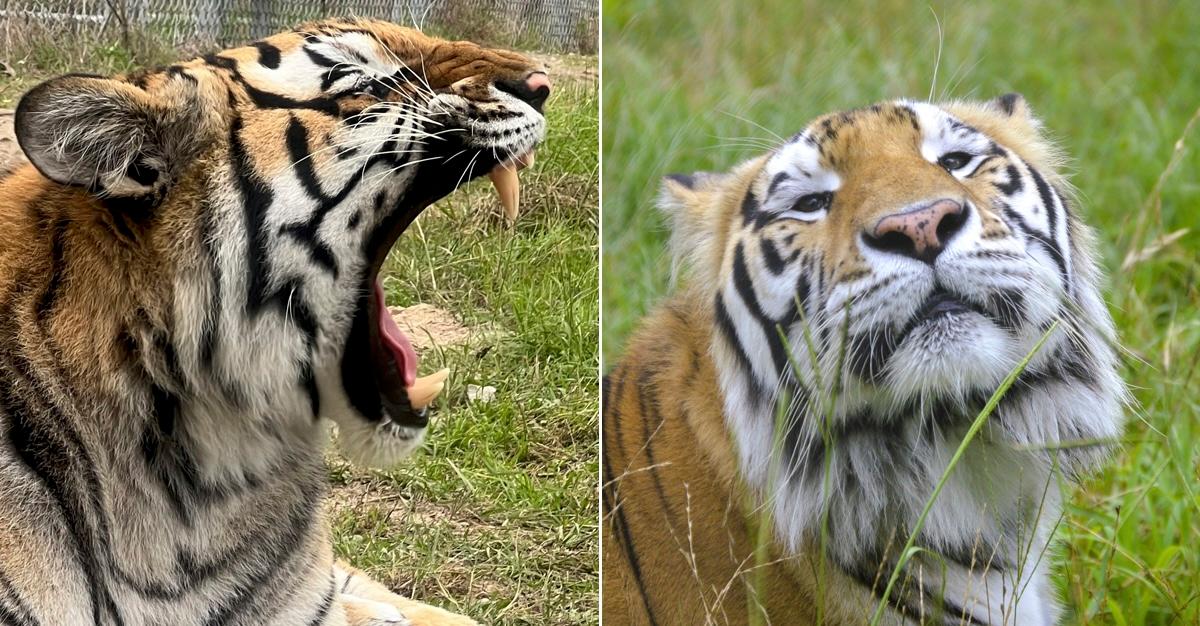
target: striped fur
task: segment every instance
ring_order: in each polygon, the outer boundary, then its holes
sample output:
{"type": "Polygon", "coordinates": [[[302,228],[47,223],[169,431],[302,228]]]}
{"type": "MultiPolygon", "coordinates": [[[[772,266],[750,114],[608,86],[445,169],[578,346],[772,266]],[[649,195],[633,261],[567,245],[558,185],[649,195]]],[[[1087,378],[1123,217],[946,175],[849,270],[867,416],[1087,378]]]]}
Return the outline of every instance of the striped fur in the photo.
{"type": "Polygon", "coordinates": [[[864,623],[877,607],[903,544],[970,424],[999,384],[1055,323],[1057,327],[1003,400],[951,476],[915,540],[921,549],[887,599],[885,623],[1053,624],[1059,613],[1045,554],[1061,514],[1060,478],[1077,479],[1102,463],[1120,431],[1125,388],[1117,374],[1112,321],[1100,297],[1089,237],[1057,168],[1061,161],[1019,95],[984,103],[889,102],[820,118],[772,152],[726,173],[668,177],[661,203],[671,220],[677,262],[686,271],[679,292],[644,323],[606,383],[604,406],[605,612],[607,624],[745,623],[749,611],[764,611],[772,623],[864,623]],[[940,254],[921,256],[916,242],[879,229],[947,199],[962,210],[939,225],[940,254]],[[756,569],[753,536],[765,519],[770,559],[756,569]]]}
{"type": "Polygon", "coordinates": [[[533,149],[545,133],[539,102],[518,96],[528,74],[542,69],[522,55],[433,38],[381,21],[324,21],[192,61],[111,78],[69,75],[38,86],[22,99],[16,118],[17,137],[31,162],[0,181],[0,595],[0,623],[19,625],[262,625],[475,624],[472,620],[397,596],[334,559],[322,506],[327,419],[337,422],[353,457],[395,464],[420,444],[427,421],[399,388],[386,388],[372,364],[379,350],[371,285],[392,243],[422,209],[493,166],[533,149]]]}

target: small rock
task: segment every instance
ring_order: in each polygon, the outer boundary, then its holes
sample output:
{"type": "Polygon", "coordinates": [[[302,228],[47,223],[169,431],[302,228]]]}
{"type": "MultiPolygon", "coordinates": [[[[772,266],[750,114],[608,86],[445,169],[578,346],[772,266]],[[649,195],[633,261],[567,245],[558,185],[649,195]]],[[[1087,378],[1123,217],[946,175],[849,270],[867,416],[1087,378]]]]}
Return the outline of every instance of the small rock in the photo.
{"type": "Polygon", "coordinates": [[[497,389],[493,386],[480,386],[472,384],[468,384],[467,389],[467,396],[470,401],[477,401],[483,403],[489,403],[495,400],[497,389]]]}

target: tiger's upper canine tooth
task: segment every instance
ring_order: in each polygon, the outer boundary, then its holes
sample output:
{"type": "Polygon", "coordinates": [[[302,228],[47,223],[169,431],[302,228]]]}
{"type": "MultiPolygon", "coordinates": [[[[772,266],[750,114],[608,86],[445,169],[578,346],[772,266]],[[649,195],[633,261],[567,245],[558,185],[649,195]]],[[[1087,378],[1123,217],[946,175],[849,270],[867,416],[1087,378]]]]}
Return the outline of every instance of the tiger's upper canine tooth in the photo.
{"type": "Polygon", "coordinates": [[[518,215],[520,194],[519,179],[516,165],[498,164],[489,172],[488,176],[496,190],[505,213],[506,220],[511,223],[515,221],[518,215]]]}
{"type": "Polygon", "coordinates": [[[530,151],[514,158],[508,163],[497,164],[489,173],[489,178],[496,190],[504,210],[507,222],[511,224],[518,218],[520,195],[520,184],[517,172],[522,169],[532,166],[535,160],[535,151],[530,151]]]}

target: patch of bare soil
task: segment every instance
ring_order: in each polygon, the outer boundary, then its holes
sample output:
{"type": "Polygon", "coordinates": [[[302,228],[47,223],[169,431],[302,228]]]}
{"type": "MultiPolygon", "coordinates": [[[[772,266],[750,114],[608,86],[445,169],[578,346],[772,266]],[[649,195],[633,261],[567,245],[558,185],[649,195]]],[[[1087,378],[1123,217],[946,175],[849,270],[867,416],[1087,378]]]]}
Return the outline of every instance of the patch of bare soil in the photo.
{"type": "Polygon", "coordinates": [[[551,75],[554,79],[564,78],[572,80],[598,82],[599,74],[595,56],[571,54],[531,53],[530,56],[546,65],[551,75]]]}
{"type": "Polygon", "coordinates": [[[13,124],[14,111],[0,109],[0,175],[8,173],[23,161],[24,157],[16,139],[13,124]]]}
{"type": "Polygon", "coordinates": [[[496,330],[488,327],[472,328],[465,325],[451,312],[429,304],[420,303],[407,307],[388,307],[390,312],[400,328],[410,339],[415,349],[420,352],[436,347],[446,347],[468,345],[496,335],[496,330]]]}

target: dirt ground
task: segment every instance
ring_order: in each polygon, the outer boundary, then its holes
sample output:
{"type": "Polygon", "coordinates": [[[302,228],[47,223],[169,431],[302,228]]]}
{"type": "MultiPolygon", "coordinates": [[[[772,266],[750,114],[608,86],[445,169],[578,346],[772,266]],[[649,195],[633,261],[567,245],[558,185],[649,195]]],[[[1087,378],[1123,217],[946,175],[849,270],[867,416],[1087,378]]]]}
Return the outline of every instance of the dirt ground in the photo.
{"type": "Polygon", "coordinates": [[[6,173],[24,157],[16,140],[13,127],[13,110],[0,109],[0,174],[6,173]]]}
{"type": "Polygon", "coordinates": [[[468,344],[478,340],[489,334],[488,329],[473,329],[462,324],[453,313],[429,304],[420,303],[407,307],[388,307],[390,312],[400,328],[409,338],[418,353],[422,353],[436,346],[441,348],[468,344]]]}

